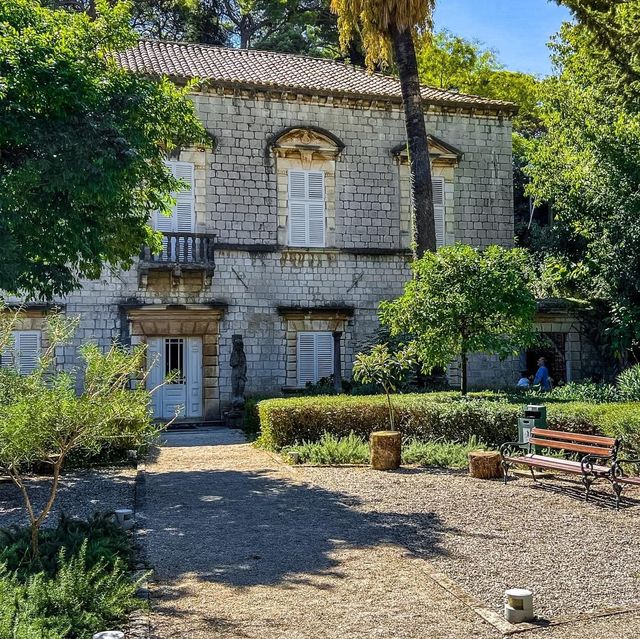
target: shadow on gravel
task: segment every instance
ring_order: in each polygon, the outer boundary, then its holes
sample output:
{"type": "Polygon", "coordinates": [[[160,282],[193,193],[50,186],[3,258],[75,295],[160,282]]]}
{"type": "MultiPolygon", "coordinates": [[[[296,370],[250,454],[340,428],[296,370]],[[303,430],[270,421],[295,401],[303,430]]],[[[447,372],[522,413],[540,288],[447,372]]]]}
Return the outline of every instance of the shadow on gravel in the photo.
{"type": "Polygon", "coordinates": [[[440,542],[445,534],[458,532],[444,526],[437,515],[427,511],[411,513],[382,512],[364,513],[355,509],[359,502],[351,496],[275,478],[264,472],[217,471],[167,472],[153,477],[154,504],[148,504],[143,526],[150,560],[160,579],[169,580],[189,573],[199,579],[241,587],[282,583],[295,584],[313,574],[340,574],[339,563],[332,555],[334,550],[354,548],[372,548],[384,544],[400,546],[424,558],[445,554],[440,542]]]}

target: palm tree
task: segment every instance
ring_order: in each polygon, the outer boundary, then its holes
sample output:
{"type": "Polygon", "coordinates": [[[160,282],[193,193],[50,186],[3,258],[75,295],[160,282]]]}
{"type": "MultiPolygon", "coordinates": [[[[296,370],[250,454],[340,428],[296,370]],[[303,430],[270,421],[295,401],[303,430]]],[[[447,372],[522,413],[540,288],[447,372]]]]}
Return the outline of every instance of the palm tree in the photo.
{"type": "Polygon", "coordinates": [[[414,223],[414,249],[416,257],[420,257],[427,251],[435,251],[436,247],[431,175],[427,136],[422,103],[414,42],[414,35],[419,32],[430,31],[435,0],[331,0],[331,10],[337,14],[341,45],[345,51],[356,33],[361,34],[369,70],[378,62],[385,63],[394,61],[398,70],[403,99],[410,166],[414,223]]]}

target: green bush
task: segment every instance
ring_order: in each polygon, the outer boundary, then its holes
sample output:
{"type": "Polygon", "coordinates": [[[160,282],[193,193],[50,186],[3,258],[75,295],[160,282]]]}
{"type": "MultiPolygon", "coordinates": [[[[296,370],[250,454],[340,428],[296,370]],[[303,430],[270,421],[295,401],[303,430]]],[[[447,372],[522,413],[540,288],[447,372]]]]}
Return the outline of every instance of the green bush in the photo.
{"type": "Polygon", "coordinates": [[[110,568],[118,561],[129,563],[131,546],[127,533],[114,523],[110,513],[96,513],[87,521],[75,519],[62,515],[55,528],[42,528],[39,532],[39,557],[34,560],[31,547],[31,530],[27,527],[13,527],[0,529],[0,565],[4,565],[9,572],[16,573],[21,579],[42,571],[50,577],[55,576],[58,566],[58,558],[61,551],[67,556],[77,555],[84,544],[85,548],[84,558],[88,568],[100,563],[110,568]]]}
{"type": "Polygon", "coordinates": [[[118,559],[110,568],[106,562],[100,561],[92,566],[87,564],[87,542],[80,546],[78,554],[68,559],[63,548],[58,554],[56,575],[52,577],[43,572],[30,576],[24,581],[4,567],[0,567],[0,639],[90,639],[95,632],[124,621],[128,613],[141,606],[135,594],[138,584],[128,578],[125,565],[118,559]]]}
{"type": "MultiPolygon", "coordinates": [[[[368,439],[371,431],[388,429],[388,408],[384,395],[356,397],[346,396],[277,399],[261,402],[259,408],[261,427],[260,445],[270,449],[278,450],[301,441],[317,442],[325,431],[339,437],[346,437],[351,432],[364,439],[368,439]]],[[[397,426],[405,437],[413,437],[425,441],[439,439],[450,441],[467,441],[473,435],[490,444],[505,442],[515,435],[516,418],[521,406],[502,402],[499,396],[491,393],[476,394],[465,400],[460,400],[459,393],[440,393],[401,395],[394,396],[393,403],[397,426]]]]}
{"type": "Polygon", "coordinates": [[[621,398],[619,390],[611,384],[597,383],[590,381],[582,382],[571,382],[561,386],[555,387],[551,392],[547,394],[546,399],[583,402],[592,403],[610,403],[620,401],[621,398]]]}
{"type": "MultiPolygon", "coordinates": [[[[428,394],[411,394],[394,396],[393,401],[397,424],[404,437],[425,441],[441,440],[455,442],[467,442],[472,436],[492,447],[517,437],[517,418],[522,412],[523,398],[516,402],[505,399],[505,393],[477,393],[462,401],[458,393],[440,392],[428,394]]],[[[266,448],[276,450],[302,442],[317,442],[325,431],[340,438],[352,433],[366,441],[372,431],[386,429],[388,421],[386,400],[382,395],[358,397],[345,396],[274,399],[261,402],[259,406],[261,433],[258,444],[266,448]]],[[[620,403],[600,404],[552,400],[547,405],[549,427],[573,432],[598,433],[621,438],[628,448],[640,452],[640,403],[620,403]]]]}
{"type": "Polygon", "coordinates": [[[468,453],[475,450],[483,450],[488,448],[479,442],[473,435],[466,443],[461,443],[441,441],[422,442],[413,438],[402,445],[402,463],[411,465],[430,466],[459,469],[468,467],[468,453]]]}
{"type": "Polygon", "coordinates": [[[634,365],[621,373],[617,379],[618,386],[620,393],[625,400],[630,401],[640,401],[640,365],[634,365]]]}
{"type": "Polygon", "coordinates": [[[298,454],[300,463],[306,463],[320,465],[347,464],[363,464],[369,462],[369,447],[368,443],[351,432],[348,436],[340,438],[325,432],[321,436],[318,442],[303,442],[302,444],[286,447],[283,451],[286,455],[293,452],[298,454]]]}

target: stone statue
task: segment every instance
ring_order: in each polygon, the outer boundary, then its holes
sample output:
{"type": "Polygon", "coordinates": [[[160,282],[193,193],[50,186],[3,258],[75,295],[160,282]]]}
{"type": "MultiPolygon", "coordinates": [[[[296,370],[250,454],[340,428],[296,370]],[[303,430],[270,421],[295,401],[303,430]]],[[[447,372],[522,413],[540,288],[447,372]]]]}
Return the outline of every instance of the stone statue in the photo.
{"type": "Polygon", "coordinates": [[[244,352],[243,337],[239,334],[232,335],[232,352],[230,360],[230,365],[232,369],[231,375],[232,389],[232,405],[234,414],[240,413],[244,407],[245,401],[244,396],[244,392],[247,379],[247,369],[246,356],[244,352]]]}

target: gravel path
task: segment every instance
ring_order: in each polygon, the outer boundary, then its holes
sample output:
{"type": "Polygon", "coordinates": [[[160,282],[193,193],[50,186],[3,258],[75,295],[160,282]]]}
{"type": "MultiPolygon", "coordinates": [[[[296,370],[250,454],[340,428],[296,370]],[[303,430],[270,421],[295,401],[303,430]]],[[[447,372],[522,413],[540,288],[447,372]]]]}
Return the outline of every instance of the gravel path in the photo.
{"type": "MultiPolygon", "coordinates": [[[[133,508],[135,468],[118,468],[92,471],[78,471],[64,474],[61,480],[57,500],[52,511],[43,525],[48,526],[55,526],[58,514],[63,512],[68,515],[86,519],[96,511],[107,512],[120,507],[133,508]]],[[[0,527],[7,527],[11,525],[27,525],[28,523],[20,493],[11,481],[0,481],[0,527]]],[[[28,480],[27,484],[36,512],[44,505],[49,493],[49,479],[39,477],[28,480]]]]}
{"type": "MultiPolygon", "coordinates": [[[[581,484],[571,479],[544,480],[536,484],[527,476],[503,485],[498,481],[475,480],[464,474],[439,473],[420,469],[408,469],[393,473],[377,473],[365,468],[300,468],[299,474],[327,490],[342,490],[360,501],[362,510],[371,514],[391,512],[401,520],[421,513],[439,529],[439,551],[431,559],[434,565],[482,600],[489,607],[500,612],[504,590],[510,587],[526,587],[535,593],[536,607],[540,614],[550,618],[614,606],[640,604],[640,559],[635,541],[640,537],[640,507],[638,490],[627,492],[635,501],[619,511],[614,510],[610,485],[597,485],[593,503],[584,503],[581,484]]],[[[433,554],[420,537],[413,538],[400,528],[398,534],[400,543],[420,554],[433,554]]]]}
{"type": "MultiPolygon", "coordinates": [[[[219,433],[175,434],[148,468],[145,519],[148,558],[156,569],[157,580],[152,590],[154,636],[158,639],[215,637],[268,639],[479,638],[500,637],[500,633],[428,577],[430,566],[447,575],[493,610],[500,610],[503,589],[519,584],[535,590],[537,611],[553,617],[613,605],[640,603],[640,564],[634,542],[640,530],[638,504],[617,512],[599,504],[584,504],[579,500],[576,483],[553,481],[536,488],[528,478],[502,484],[475,480],[464,475],[408,469],[393,473],[378,473],[365,468],[289,468],[248,445],[230,431],[219,433]]],[[[640,635],[640,616],[627,614],[524,633],[523,638],[573,639],[586,636],[629,639],[640,635]]]]}

